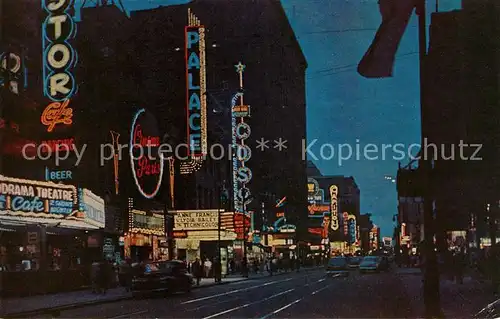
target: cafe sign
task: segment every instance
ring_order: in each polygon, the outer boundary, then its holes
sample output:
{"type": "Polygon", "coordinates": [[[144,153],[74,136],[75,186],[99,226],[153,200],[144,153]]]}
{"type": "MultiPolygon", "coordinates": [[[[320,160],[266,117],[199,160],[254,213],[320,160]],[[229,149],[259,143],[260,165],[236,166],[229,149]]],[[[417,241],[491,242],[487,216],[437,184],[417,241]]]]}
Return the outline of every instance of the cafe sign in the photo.
{"type": "Polygon", "coordinates": [[[219,211],[217,210],[183,210],[181,211],[173,211],[174,221],[174,231],[189,230],[209,230],[218,229],[219,217],[218,219],[219,211]]]}
{"type": "Polygon", "coordinates": [[[28,214],[37,216],[44,215],[51,215],[42,217],[59,217],[63,216],[68,217],[77,213],[78,205],[78,199],[76,187],[69,185],[57,184],[50,182],[45,182],[12,178],[7,177],[0,175],[0,211],[4,211],[13,215],[28,214]]]}

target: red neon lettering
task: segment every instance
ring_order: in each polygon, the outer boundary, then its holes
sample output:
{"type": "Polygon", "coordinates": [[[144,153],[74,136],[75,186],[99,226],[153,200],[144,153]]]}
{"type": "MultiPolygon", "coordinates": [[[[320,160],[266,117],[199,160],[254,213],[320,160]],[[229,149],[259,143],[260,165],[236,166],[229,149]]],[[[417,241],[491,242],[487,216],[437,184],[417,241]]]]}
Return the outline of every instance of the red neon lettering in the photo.
{"type": "Polygon", "coordinates": [[[148,136],[144,136],[142,130],[141,125],[139,124],[135,127],[133,136],[134,135],[133,139],[134,143],[133,147],[140,147],[138,146],[146,147],[159,146],[160,144],[159,137],[148,136]]]}
{"type": "Polygon", "coordinates": [[[150,161],[144,156],[143,156],[138,160],[138,164],[136,170],[136,174],[137,178],[141,178],[144,176],[159,175],[161,167],[160,168],[160,163],[150,163],[150,161]]]}

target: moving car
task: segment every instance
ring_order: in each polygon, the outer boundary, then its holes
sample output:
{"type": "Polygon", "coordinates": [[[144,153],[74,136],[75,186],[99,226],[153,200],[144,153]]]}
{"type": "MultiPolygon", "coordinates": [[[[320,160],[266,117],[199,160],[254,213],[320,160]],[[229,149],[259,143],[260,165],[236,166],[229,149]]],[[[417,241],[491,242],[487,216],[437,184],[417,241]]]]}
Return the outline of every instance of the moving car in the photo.
{"type": "Polygon", "coordinates": [[[326,270],[327,276],[349,276],[348,260],[346,257],[342,257],[338,256],[340,257],[334,257],[330,259],[326,267],[326,270]]]}
{"type": "Polygon", "coordinates": [[[388,259],[382,256],[368,256],[364,257],[360,264],[359,269],[360,273],[370,272],[374,272],[385,271],[389,269],[389,264],[388,259]]]}
{"type": "Polygon", "coordinates": [[[190,292],[193,284],[193,278],[187,271],[185,264],[181,261],[165,261],[163,262],[152,262],[142,263],[135,266],[132,271],[133,275],[131,289],[133,293],[144,292],[155,292],[162,291],[170,293],[179,292],[190,292]]]}

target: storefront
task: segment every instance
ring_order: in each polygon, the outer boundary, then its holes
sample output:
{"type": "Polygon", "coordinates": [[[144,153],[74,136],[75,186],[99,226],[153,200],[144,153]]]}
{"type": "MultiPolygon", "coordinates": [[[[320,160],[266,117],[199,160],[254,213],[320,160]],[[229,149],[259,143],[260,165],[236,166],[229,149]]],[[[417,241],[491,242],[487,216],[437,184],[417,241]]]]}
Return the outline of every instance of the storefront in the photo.
{"type": "Polygon", "coordinates": [[[168,250],[166,246],[165,225],[165,221],[164,212],[158,211],[144,211],[133,209],[131,209],[129,213],[129,230],[125,235],[123,239],[124,251],[125,258],[130,258],[135,262],[139,262],[149,260],[168,260],[168,250]]]}
{"type": "Polygon", "coordinates": [[[81,198],[76,186],[5,177],[0,175],[0,269],[2,277],[2,289],[12,294],[24,294],[41,293],[75,288],[89,283],[89,267],[93,259],[89,249],[89,237],[91,233],[97,232],[103,228],[103,216],[98,218],[87,212],[81,204],[81,198]]]}
{"type": "MultiPolygon", "coordinates": [[[[184,210],[182,211],[172,211],[174,219],[174,236],[176,244],[176,255],[178,259],[189,262],[193,261],[197,258],[212,260],[218,256],[217,251],[219,236],[218,230],[219,226],[219,210],[184,210]]],[[[229,223],[223,222],[224,219],[222,214],[233,214],[221,212],[220,251],[223,269],[221,274],[226,275],[225,271],[229,256],[232,251],[233,242],[238,237],[233,230],[233,223],[229,223]]]]}

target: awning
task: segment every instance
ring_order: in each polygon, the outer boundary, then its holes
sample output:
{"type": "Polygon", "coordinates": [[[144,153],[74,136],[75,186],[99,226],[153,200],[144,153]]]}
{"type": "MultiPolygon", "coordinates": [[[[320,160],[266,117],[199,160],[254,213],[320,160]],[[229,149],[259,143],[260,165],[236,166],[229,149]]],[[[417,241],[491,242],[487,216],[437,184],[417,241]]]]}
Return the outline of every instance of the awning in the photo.
{"type": "Polygon", "coordinates": [[[38,225],[43,225],[49,227],[55,227],[77,229],[86,230],[90,230],[101,229],[97,226],[89,224],[82,220],[74,219],[69,219],[61,218],[57,219],[37,217],[18,216],[6,215],[0,215],[0,225],[7,226],[15,226],[38,225]]]}

